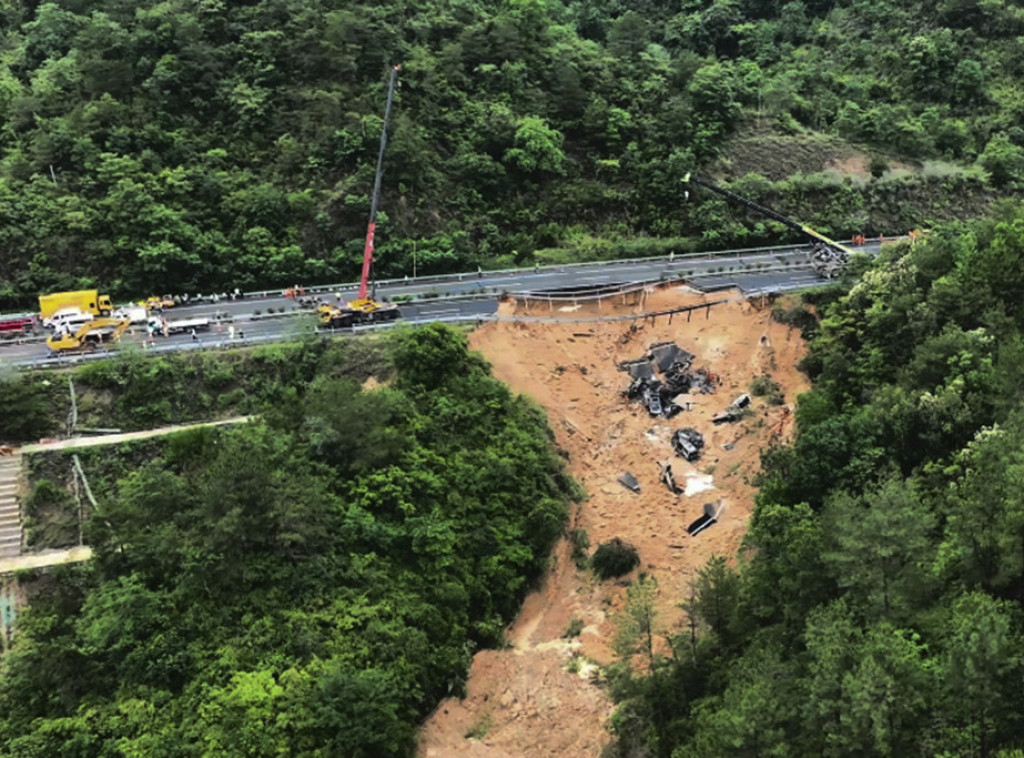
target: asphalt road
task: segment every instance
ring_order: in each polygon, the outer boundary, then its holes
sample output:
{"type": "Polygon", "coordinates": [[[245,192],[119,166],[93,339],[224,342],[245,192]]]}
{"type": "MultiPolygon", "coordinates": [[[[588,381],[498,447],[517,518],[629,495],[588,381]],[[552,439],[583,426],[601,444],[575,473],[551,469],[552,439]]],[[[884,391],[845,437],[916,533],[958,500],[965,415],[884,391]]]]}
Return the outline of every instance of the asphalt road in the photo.
{"type": "MultiPolygon", "coordinates": [[[[779,291],[811,286],[821,281],[809,267],[809,247],[803,246],[692,256],[664,257],[656,260],[620,261],[502,272],[486,272],[405,280],[390,280],[379,284],[376,295],[377,300],[411,297],[415,300],[400,304],[401,319],[413,322],[471,320],[493,316],[501,293],[524,294],[567,293],[608,286],[684,278],[694,286],[708,291],[737,285],[744,292],[779,291]]],[[[235,342],[249,344],[311,334],[319,327],[312,309],[300,307],[295,300],[276,293],[247,294],[243,299],[178,305],[165,311],[167,319],[207,317],[214,320],[214,329],[199,334],[196,342],[188,334],[156,338],[152,346],[145,345],[145,330],[138,326],[121,340],[158,352],[191,349],[230,342],[233,325],[235,342]]],[[[34,365],[51,362],[43,338],[0,342],[0,365],[34,365]]],[[[339,292],[344,301],[356,298],[356,285],[348,284],[308,289],[306,294],[334,304],[339,292]]],[[[76,356],[51,360],[57,365],[83,359],[76,356]]],[[[876,253],[879,245],[866,245],[860,250],[876,253]]]]}

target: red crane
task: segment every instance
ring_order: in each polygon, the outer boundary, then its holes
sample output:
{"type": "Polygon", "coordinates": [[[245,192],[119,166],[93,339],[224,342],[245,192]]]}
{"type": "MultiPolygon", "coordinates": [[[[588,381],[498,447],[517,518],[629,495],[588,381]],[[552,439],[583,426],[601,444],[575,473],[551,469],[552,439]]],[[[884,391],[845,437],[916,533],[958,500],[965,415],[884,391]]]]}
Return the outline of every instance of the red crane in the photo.
{"type": "Polygon", "coordinates": [[[400,315],[396,305],[379,303],[374,299],[375,291],[372,273],[374,258],[374,246],[377,214],[380,202],[383,166],[395,89],[400,64],[391,68],[372,197],[370,214],[364,246],[364,255],[358,295],[356,299],[338,307],[323,305],[319,307],[319,317],[322,324],[333,328],[345,327],[372,322],[394,320],[400,315]]]}
{"type": "Polygon", "coordinates": [[[380,201],[383,168],[395,88],[400,65],[392,67],[390,75],[373,190],[370,213],[364,247],[364,256],[357,300],[349,305],[356,310],[367,310],[360,304],[373,302],[373,292],[370,291],[374,258],[374,242],[376,226],[376,219],[380,201]]]}

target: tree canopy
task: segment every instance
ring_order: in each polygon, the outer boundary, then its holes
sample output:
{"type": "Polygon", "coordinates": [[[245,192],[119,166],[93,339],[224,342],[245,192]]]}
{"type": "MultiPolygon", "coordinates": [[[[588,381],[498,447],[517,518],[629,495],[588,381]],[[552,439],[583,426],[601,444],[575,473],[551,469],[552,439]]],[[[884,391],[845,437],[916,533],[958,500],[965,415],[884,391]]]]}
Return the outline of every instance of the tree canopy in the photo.
{"type": "Polygon", "coordinates": [[[706,198],[684,203],[680,181],[686,172],[724,156],[752,174],[741,188],[834,235],[899,231],[974,212],[994,193],[1012,193],[1024,179],[1024,132],[1016,125],[1023,68],[1017,40],[1024,31],[1024,14],[1011,3],[814,2],[760,3],[729,0],[623,3],[568,0],[438,3],[265,0],[243,3],[172,0],[143,3],[11,0],[0,11],[0,308],[29,305],[40,292],[93,285],[118,296],[241,288],[355,278],[367,218],[388,66],[403,64],[385,169],[378,273],[410,273],[414,256],[424,274],[528,260],[540,249],[566,248],[569,256],[627,254],[630,240],[661,236],[689,246],[780,242],[789,231],[706,198]],[[856,184],[800,167],[799,158],[823,134],[876,152],[879,178],[856,184]],[[792,140],[745,157],[729,141],[734,135],[754,133],[792,140]],[[917,175],[886,175],[886,155],[925,166],[917,175]]]}
{"type": "Polygon", "coordinates": [[[395,336],[396,373],[392,385],[365,391],[326,362],[314,376],[294,383],[303,412],[275,414],[230,431],[193,430],[170,439],[159,456],[125,470],[113,488],[99,490],[100,503],[85,529],[96,556],[86,566],[56,570],[24,611],[0,678],[0,743],[9,755],[397,756],[410,754],[416,725],[441,697],[461,692],[474,648],[502,643],[502,634],[562,529],[567,498],[576,491],[552,446],[542,412],[491,378],[483,361],[469,353],[463,334],[435,325],[395,336]],[[433,350],[446,355],[446,382],[433,382],[401,359],[433,350]]]}
{"type": "Polygon", "coordinates": [[[929,238],[890,247],[847,293],[827,304],[804,364],[816,382],[798,401],[799,432],[794,444],[764,451],[758,501],[738,567],[714,560],[700,575],[687,608],[699,633],[690,653],[689,630],[673,640],[674,654],[658,662],[658,678],[678,682],[676,688],[635,683],[619,688],[644,694],[626,699],[621,707],[642,717],[649,728],[622,730],[621,753],[641,747],[674,757],[708,755],[1010,755],[1024,744],[1019,685],[1024,659],[1024,518],[1019,475],[1024,432],[1024,405],[1020,380],[1024,327],[1018,290],[1022,283],[1024,206],[1008,204],[990,218],[935,230],[929,238]]]}

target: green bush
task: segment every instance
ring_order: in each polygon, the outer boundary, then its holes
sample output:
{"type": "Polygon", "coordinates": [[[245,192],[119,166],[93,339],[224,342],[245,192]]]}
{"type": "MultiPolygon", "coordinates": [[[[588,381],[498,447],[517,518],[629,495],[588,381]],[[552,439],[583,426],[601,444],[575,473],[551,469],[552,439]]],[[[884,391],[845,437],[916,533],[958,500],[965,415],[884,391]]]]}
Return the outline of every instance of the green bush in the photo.
{"type": "Polygon", "coordinates": [[[571,557],[577,568],[582,570],[587,567],[588,560],[587,551],[590,545],[589,537],[585,529],[572,529],[568,535],[571,547],[571,557]]]}
{"type": "Polygon", "coordinates": [[[752,379],[750,385],[750,393],[755,396],[760,397],[765,397],[767,401],[770,405],[780,405],[784,403],[784,395],[779,384],[767,375],[760,375],[752,379]]]}
{"type": "Polygon", "coordinates": [[[73,496],[58,484],[48,479],[40,479],[32,488],[25,502],[25,545],[37,548],[58,548],[67,547],[76,543],[78,538],[78,506],[73,496]]]}
{"type": "Polygon", "coordinates": [[[52,413],[53,409],[47,391],[47,382],[29,380],[19,376],[0,379],[0,441],[19,443],[36,440],[51,434],[57,429],[57,422],[52,413]]]}
{"type": "Polygon", "coordinates": [[[591,559],[591,567],[600,579],[605,580],[621,576],[628,573],[638,566],[640,561],[638,551],[631,545],[615,537],[611,541],[600,544],[591,559]]]}
{"type": "Polygon", "coordinates": [[[772,319],[777,322],[798,328],[805,339],[810,339],[817,333],[818,325],[818,319],[805,305],[798,304],[790,308],[786,308],[780,304],[775,304],[772,309],[772,319]]]}

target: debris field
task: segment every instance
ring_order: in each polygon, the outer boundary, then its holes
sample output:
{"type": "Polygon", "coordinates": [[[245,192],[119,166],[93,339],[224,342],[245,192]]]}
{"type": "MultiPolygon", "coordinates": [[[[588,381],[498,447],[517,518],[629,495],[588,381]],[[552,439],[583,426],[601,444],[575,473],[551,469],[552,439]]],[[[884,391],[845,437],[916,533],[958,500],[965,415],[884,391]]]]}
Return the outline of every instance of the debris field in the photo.
{"type": "MultiPolygon", "coordinates": [[[[641,313],[709,302],[710,298],[686,287],[669,286],[650,293],[642,307],[617,300],[556,310],[543,303],[503,303],[503,315],[565,316],[566,323],[494,322],[478,328],[470,336],[471,345],[491,363],[496,376],[543,407],[570,471],[588,495],[573,510],[567,532],[587,535],[590,552],[616,537],[638,548],[639,568],[659,583],[657,638],[685,623],[680,605],[696,572],[712,555],[736,556],[753,506],[753,478],[759,469],[761,449],[794,433],[790,412],[809,382],[795,367],[805,350],[799,332],[772,320],[768,304],[748,302],[737,293],[725,293],[731,301],[694,313],[692,319],[643,319],[641,313]],[[779,384],[786,404],[772,407],[762,398],[748,395],[753,377],[767,376],[779,384]],[[636,314],[636,320],[587,322],[584,318],[636,314]]],[[[474,657],[465,698],[445,699],[421,730],[418,754],[427,758],[470,756],[599,755],[612,738],[605,727],[614,706],[604,689],[590,680],[595,667],[615,660],[611,648],[625,594],[625,581],[600,582],[588,571],[576,568],[568,538],[556,546],[548,573],[506,633],[510,649],[479,651],[474,657]],[[582,632],[566,636],[571,623],[582,632]]]]}

